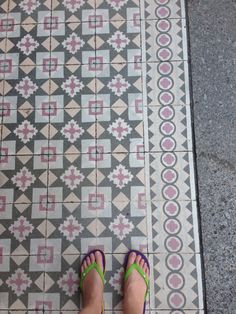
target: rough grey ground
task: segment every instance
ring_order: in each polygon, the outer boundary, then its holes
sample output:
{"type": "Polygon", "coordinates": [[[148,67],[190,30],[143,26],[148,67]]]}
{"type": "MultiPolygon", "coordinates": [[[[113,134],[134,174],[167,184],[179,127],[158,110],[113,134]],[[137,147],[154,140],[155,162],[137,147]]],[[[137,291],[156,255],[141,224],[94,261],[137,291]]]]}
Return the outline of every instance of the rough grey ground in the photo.
{"type": "Polygon", "coordinates": [[[190,39],[194,111],[194,116],[199,193],[205,269],[207,304],[208,313],[236,313],[236,0],[187,0],[190,31],[190,39]]]}

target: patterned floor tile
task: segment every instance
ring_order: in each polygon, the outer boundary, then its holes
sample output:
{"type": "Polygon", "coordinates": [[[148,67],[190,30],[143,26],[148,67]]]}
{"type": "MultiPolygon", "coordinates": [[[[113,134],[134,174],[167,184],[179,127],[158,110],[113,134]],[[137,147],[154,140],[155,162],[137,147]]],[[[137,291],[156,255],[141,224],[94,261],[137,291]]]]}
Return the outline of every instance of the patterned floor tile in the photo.
{"type": "Polygon", "coordinates": [[[147,102],[149,106],[174,105],[190,105],[189,91],[188,70],[188,66],[187,62],[182,62],[148,63],[147,66],[147,83],[149,90],[147,102]],[[155,75],[155,73],[160,73],[160,75],[155,75]]]}
{"type": "Polygon", "coordinates": [[[38,202],[35,201],[37,193],[36,194],[37,189],[47,189],[48,179],[48,166],[47,162],[44,162],[45,157],[36,155],[35,156],[29,155],[24,155],[16,156],[12,155],[5,158],[4,162],[1,162],[0,168],[1,184],[1,188],[2,194],[5,191],[11,195],[13,194],[13,202],[20,203],[24,202],[29,200],[33,202],[38,202]],[[40,159],[43,160],[43,163],[39,163],[40,159]]]}
{"type": "Polygon", "coordinates": [[[97,145],[97,149],[101,154],[105,154],[113,152],[118,153],[137,153],[137,158],[143,159],[142,153],[144,152],[144,132],[143,117],[142,110],[136,110],[136,107],[131,107],[127,108],[123,107],[104,108],[101,113],[102,114],[97,114],[97,119],[96,123],[97,133],[96,141],[97,145]]]}
{"type": "Polygon", "coordinates": [[[120,1],[112,0],[107,0],[109,1],[101,0],[96,0],[96,13],[101,21],[106,21],[111,20],[115,21],[128,20],[137,20],[137,22],[140,18],[140,12],[139,1],[131,0],[118,0],[120,1]],[[103,16],[103,18],[100,17],[103,16]]]}
{"type": "Polygon", "coordinates": [[[103,194],[106,202],[111,202],[113,199],[122,200],[124,196],[129,199],[132,200],[137,198],[137,193],[140,193],[140,197],[142,197],[145,202],[145,182],[144,159],[144,154],[128,153],[114,153],[110,154],[105,154],[102,156],[103,160],[97,162],[97,192],[103,194]],[[106,160],[104,164],[104,162],[106,156],[106,160]]]}
{"type": "Polygon", "coordinates": [[[191,254],[200,252],[198,237],[198,229],[197,212],[196,201],[178,201],[154,201],[150,204],[152,212],[152,229],[147,229],[150,231],[148,235],[149,242],[148,249],[149,252],[162,253],[186,253],[191,254]]]}
{"type": "MultiPolygon", "coordinates": [[[[45,264],[45,287],[44,285],[45,296],[44,300],[45,304],[48,308],[44,307],[46,311],[47,310],[60,311],[58,310],[72,311],[80,309],[80,295],[78,290],[79,288],[79,280],[78,271],[81,259],[79,255],[67,254],[58,255],[56,254],[52,256],[50,261],[45,264]]],[[[54,244],[48,242],[49,247],[54,244]]]]}
{"type": "MultiPolygon", "coordinates": [[[[46,210],[42,203],[20,203],[18,204],[6,203],[4,208],[2,208],[1,214],[1,218],[2,222],[0,226],[1,234],[0,246],[2,255],[10,255],[10,254],[15,256],[33,254],[40,254],[40,252],[35,251],[34,245],[35,241],[40,241],[41,245],[46,243],[46,231],[47,227],[46,214],[46,210]]],[[[9,192],[2,190],[1,195],[2,199],[4,194],[9,197],[9,192]]]]}
{"type": "Polygon", "coordinates": [[[150,264],[154,271],[150,279],[151,294],[150,299],[151,300],[150,307],[152,309],[168,309],[183,310],[181,309],[194,310],[203,309],[202,299],[202,292],[201,285],[198,284],[201,279],[201,272],[199,272],[198,266],[200,262],[200,254],[185,254],[173,253],[171,254],[159,254],[149,255],[150,264]]]}
{"type": "MultiPolygon", "coordinates": [[[[77,65],[84,64],[91,64],[91,68],[90,71],[92,71],[92,64],[96,63],[95,54],[96,45],[95,38],[95,27],[92,22],[84,20],[81,22],[58,23],[58,31],[53,30],[51,33],[51,58],[57,60],[58,64],[73,64],[77,65]]],[[[55,12],[61,12],[60,10],[55,12]]]]}
{"type": "Polygon", "coordinates": [[[147,309],[148,313],[199,313],[202,308],[201,268],[199,254],[198,230],[193,163],[186,35],[185,9],[183,0],[161,0],[140,2],[135,0],[5,0],[0,3],[0,231],[1,238],[0,243],[0,313],[76,313],[81,306],[81,295],[78,289],[78,273],[81,255],[95,248],[103,249],[107,255],[107,267],[105,291],[105,313],[122,313],[123,257],[131,247],[148,255],[151,265],[151,289],[147,309]]]}
{"type": "Polygon", "coordinates": [[[145,18],[148,19],[172,19],[185,18],[185,4],[183,0],[158,0],[154,2],[155,1],[149,0],[145,0],[145,18]]]}
{"type": "Polygon", "coordinates": [[[94,0],[77,1],[69,0],[51,0],[52,2],[52,8],[55,13],[60,12],[60,14],[63,14],[63,22],[88,22],[93,26],[94,26],[96,19],[96,1],[94,0]]]}
{"type": "Polygon", "coordinates": [[[44,284],[44,271],[45,259],[44,255],[34,256],[29,257],[24,255],[20,256],[15,256],[5,256],[5,271],[1,266],[1,278],[0,295],[2,296],[0,300],[0,310],[9,309],[15,309],[22,310],[29,309],[42,308],[40,302],[36,303],[36,296],[41,295],[43,298],[44,284]],[[37,261],[37,267],[36,267],[35,261],[37,261]]]}
{"type": "Polygon", "coordinates": [[[150,171],[151,193],[152,199],[160,201],[163,200],[174,200],[183,201],[196,200],[195,191],[191,188],[194,183],[194,172],[192,167],[193,161],[193,157],[192,152],[166,152],[164,153],[154,153],[148,154],[150,165],[150,171]]]}
{"type": "Polygon", "coordinates": [[[32,23],[34,21],[40,21],[39,16],[40,16],[40,12],[50,12],[52,8],[52,0],[34,1],[23,0],[19,1],[15,0],[8,0],[7,10],[6,8],[7,16],[9,18],[16,17],[15,19],[19,25],[20,24],[26,19],[28,23],[32,23]]]}
{"type": "Polygon", "coordinates": [[[165,61],[174,61],[187,60],[187,50],[183,48],[185,48],[187,43],[186,32],[186,19],[163,19],[159,20],[150,20],[142,21],[142,23],[145,23],[146,35],[146,44],[147,60],[148,62],[165,61]],[[157,36],[153,36],[154,32],[157,36]]]}
{"type": "Polygon", "coordinates": [[[152,152],[167,151],[192,151],[192,142],[191,119],[191,115],[189,106],[168,106],[162,107],[154,106],[150,106],[148,110],[148,117],[149,139],[149,150],[152,152]]]}

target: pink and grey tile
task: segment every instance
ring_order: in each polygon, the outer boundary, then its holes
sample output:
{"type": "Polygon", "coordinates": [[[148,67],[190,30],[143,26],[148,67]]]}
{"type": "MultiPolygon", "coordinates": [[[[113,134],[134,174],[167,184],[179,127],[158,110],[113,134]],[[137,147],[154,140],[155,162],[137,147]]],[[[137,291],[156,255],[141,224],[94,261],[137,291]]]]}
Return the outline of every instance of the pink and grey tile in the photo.
{"type": "Polygon", "coordinates": [[[185,5],[185,0],[41,0],[3,0],[0,4],[0,313],[76,313],[81,307],[81,297],[78,285],[79,265],[83,255],[94,248],[103,249],[107,257],[107,266],[105,290],[105,313],[122,314],[123,257],[131,248],[139,250],[148,256],[151,267],[151,287],[147,304],[149,314],[170,313],[202,314],[204,309],[201,270],[201,265],[193,155],[190,94],[185,5]]]}

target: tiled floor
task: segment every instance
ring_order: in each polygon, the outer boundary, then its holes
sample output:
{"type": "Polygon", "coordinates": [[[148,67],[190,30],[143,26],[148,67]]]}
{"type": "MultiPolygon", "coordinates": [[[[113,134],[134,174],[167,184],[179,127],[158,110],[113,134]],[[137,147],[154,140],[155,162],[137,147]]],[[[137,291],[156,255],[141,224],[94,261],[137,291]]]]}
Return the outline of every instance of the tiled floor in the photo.
{"type": "Polygon", "coordinates": [[[81,304],[78,288],[78,272],[81,255],[98,246],[107,253],[107,266],[105,292],[105,308],[108,313],[122,313],[122,265],[125,253],[131,248],[136,248],[148,255],[152,270],[148,310],[150,314],[163,313],[203,313],[203,304],[200,255],[192,147],[185,9],[184,0],[2,0],[0,10],[0,107],[1,111],[0,218],[0,313],[46,313],[76,313],[81,304]]]}

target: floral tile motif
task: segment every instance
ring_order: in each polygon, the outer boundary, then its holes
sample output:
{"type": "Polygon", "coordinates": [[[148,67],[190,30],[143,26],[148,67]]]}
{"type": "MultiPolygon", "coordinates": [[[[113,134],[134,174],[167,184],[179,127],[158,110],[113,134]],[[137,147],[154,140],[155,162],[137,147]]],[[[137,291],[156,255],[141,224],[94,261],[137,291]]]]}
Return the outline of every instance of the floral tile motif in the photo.
{"type": "Polygon", "coordinates": [[[193,157],[192,152],[165,152],[161,153],[155,153],[147,154],[146,158],[149,157],[150,167],[151,191],[151,196],[153,200],[196,200],[195,192],[192,188],[191,184],[192,185],[194,181],[194,174],[192,166],[193,157]]]}
{"type": "Polygon", "coordinates": [[[150,134],[149,139],[149,150],[153,152],[166,151],[166,152],[177,151],[192,151],[192,135],[190,121],[190,106],[170,106],[166,105],[161,107],[155,106],[150,106],[148,110],[148,122],[150,134]]]}
{"type": "Polygon", "coordinates": [[[150,93],[148,93],[147,104],[150,106],[156,106],[179,105],[190,105],[189,91],[188,70],[188,66],[187,62],[183,61],[175,61],[171,62],[147,63],[147,83],[150,93]],[[161,73],[155,76],[156,72],[161,73]]]}
{"type": "Polygon", "coordinates": [[[177,61],[182,60],[187,60],[187,50],[183,49],[186,45],[186,38],[185,34],[186,24],[186,19],[162,19],[158,20],[153,20],[141,21],[146,24],[145,26],[147,33],[151,34],[155,33],[157,36],[147,36],[146,48],[147,52],[147,61],[150,62],[163,61],[163,62],[171,60],[177,61]]]}
{"type": "Polygon", "coordinates": [[[150,231],[151,235],[148,239],[152,239],[149,244],[148,251],[158,253],[186,253],[191,254],[200,252],[198,236],[198,224],[196,214],[197,214],[196,207],[196,201],[191,202],[187,201],[168,200],[166,201],[154,201],[150,204],[152,211],[152,230],[150,231]]]}
{"type": "Polygon", "coordinates": [[[202,278],[194,271],[200,262],[200,254],[186,254],[173,253],[169,254],[159,254],[149,255],[150,262],[154,270],[150,279],[150,286],[154,285],[156,287],[149,291],[155,291],[155,295],[151,299],[150,309],[172,309],[179,310],[183,308],[194,310],[198,310],[199,304],[200,303],[202,308],[202,300],[198,300],[200,286],[199,288],[198,282],[202,278]]]}
{"type": "Polygon", "coordinates": [[[5,270],[1,267],[1,284],[0,290],[1,295],[5,297],[0,299],[0,305],[1,309],[16,309],[20,310],[31,309],[42,309],[42,303],[39,302],[36,304],[35,296],[41,295],[41,301],[43,301],[44,291],[44,277],[45,259],[44,255],[32,256],[18,255],[20,256],[4,256],[5,270]],[[36,266],[35,262],[37,262],[37,268],[36,266]]]}
{"type": "Polygon", "coordinates": [[[186,17],[185,4],[183,0],[174,0],[170,1],[168,0],[158,0],[154,2],[155,1],[149,0],[145,0],[146,7],[145,8],[145,18],[148,19],[155,19],[153,20],[162,19],[173,19],[184,18],[186,17]]]}
{"type": "Polygon", "coordinates": [[[96,247],[106,252],[107,264],[105,291],[105,313],[122,314],[123,263],[125,255],[131,248],[139,250],[148,256],[151,267],[151,289],[148,297],[147,310],[150,314],[170,313],[203,314],[203,304],[200,253],[193,159],[185,10],[184,0],[158,0],[154,1],[118,0],[3,0],[0,4],[0,254],[0,313],[55,313],[76,314],[81,307],[81,295],[78,282],[80,261],[83,255],[96,247]]]}

